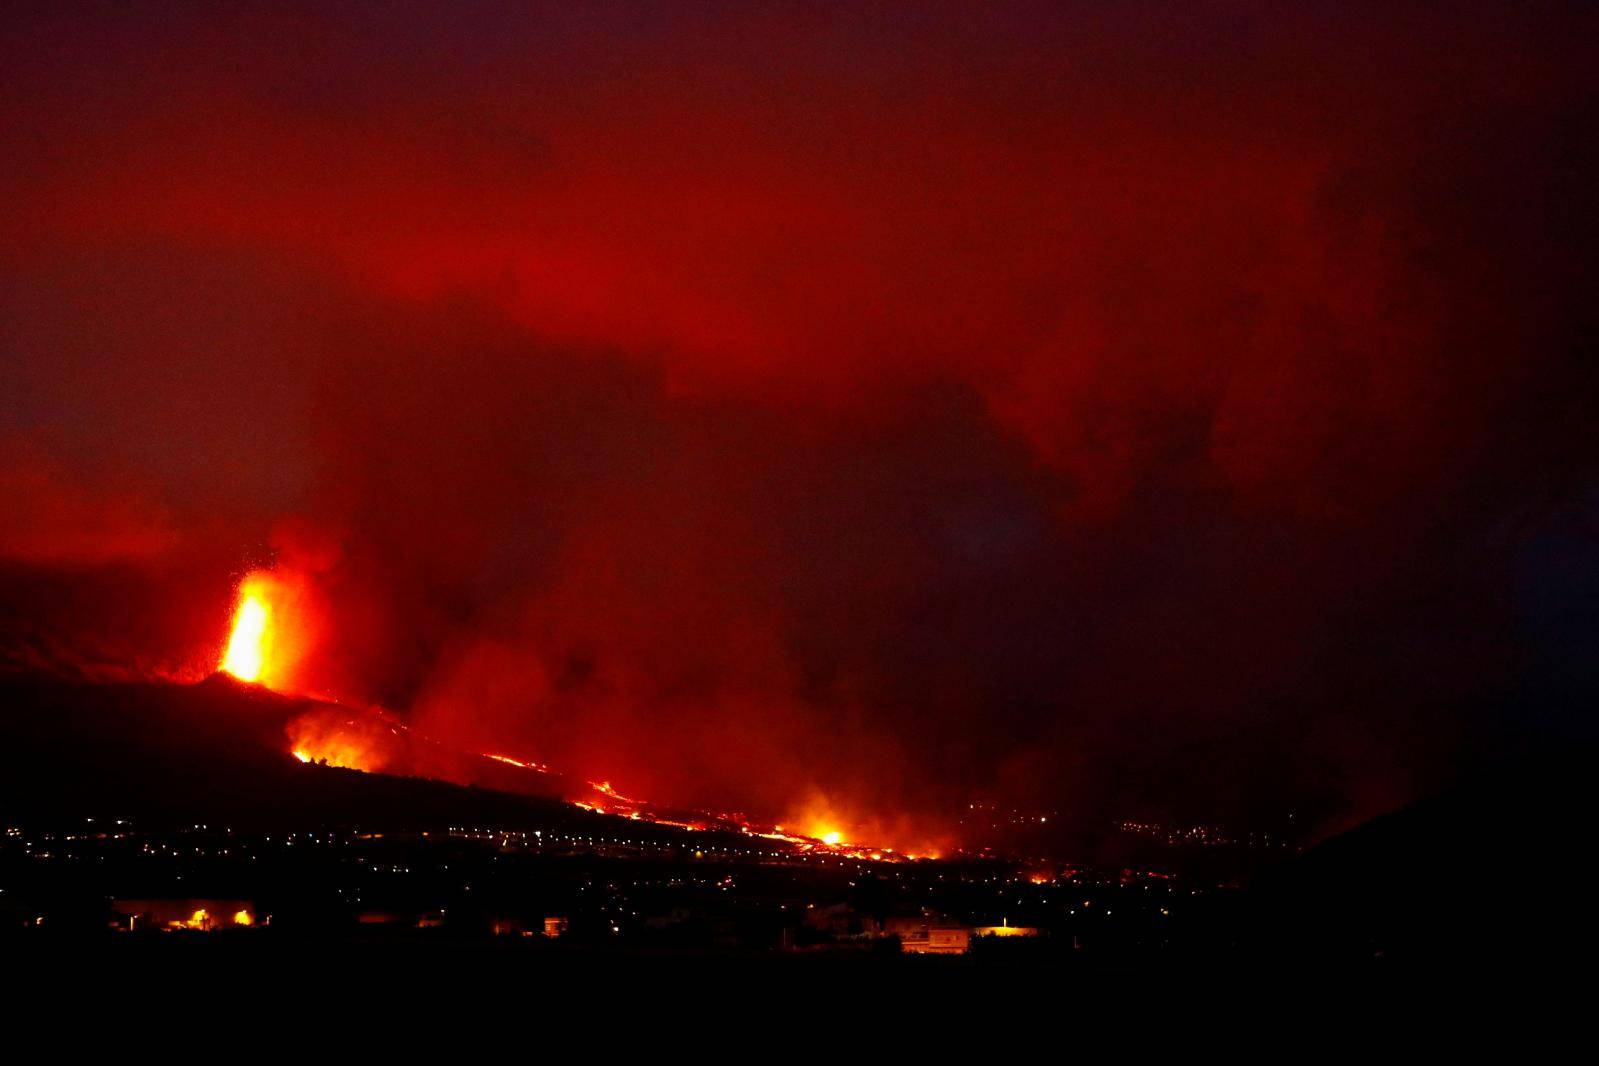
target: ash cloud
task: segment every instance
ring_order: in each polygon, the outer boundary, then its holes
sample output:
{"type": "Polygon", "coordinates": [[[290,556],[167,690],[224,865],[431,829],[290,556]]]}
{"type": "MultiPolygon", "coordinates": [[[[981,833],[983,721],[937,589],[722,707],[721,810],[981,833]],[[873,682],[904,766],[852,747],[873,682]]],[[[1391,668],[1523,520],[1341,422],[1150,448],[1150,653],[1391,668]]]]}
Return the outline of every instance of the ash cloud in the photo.
{"type": "Polygon", "coordinates": [[[203,664],[225,623],[230,575],[269,562],[314,581],[329,638],[306,665],[308,688],[389,704],[447,739],[517,750],[661,799],[785,813],[815,795],[846,817],[936,823],[977,796],[1061,811],[1086,823],[1150,813],[1224,817],[1294,807],[1337,822],[1403,802],[1502,742],[1524,686],[1527,551],[1581,499],[1599,464],[1592,433],[1594,95],[1581,49],[1594,15],[1580,4],[1521,11],[1484,4],[1439,14],[1323,10],[1010,7],[845,13],[773,4],[715,18],[698,8],[525,9],[503,15],[242,6],[217,16],[39,12],[8,28],[3,230],[5,568],[8,633],[48,628],[56,660],[78,639],[99,660],[203,664]],[[111,597],[158,618],[109,643],[72,611],[111,597]]]}

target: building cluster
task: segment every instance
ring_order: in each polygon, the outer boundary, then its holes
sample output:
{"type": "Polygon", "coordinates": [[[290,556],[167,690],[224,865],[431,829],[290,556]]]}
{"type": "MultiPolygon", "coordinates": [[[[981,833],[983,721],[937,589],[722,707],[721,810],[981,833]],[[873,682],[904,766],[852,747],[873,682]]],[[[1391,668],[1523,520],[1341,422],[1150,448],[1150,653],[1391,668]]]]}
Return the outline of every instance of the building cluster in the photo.
{"type": "Polygon", "coordinates": [[[1038,926],[1012,925],[1006,920],[997,925],[974,925],[929,909],[913,914],[902,914],[881,918],[860,912],[846,902],[824,907],[807,909],[804,922],[805,928],[826,938],[822,943],[839,944],[889,941],[906,954],[960,955],[970,952],[975,938],[1037,938],[1044,934],[1038,926]]]}
{"type": "Polygon", "coordinates": [[[1224,827],[1204,824],[1186,825],[1144,821],[1121,821],[1115,825],[1121,833],[1145,838],[1170,847],[1197,847],[1259,849],[1302,850],[1299,845],[1279,834],[1257,830],[1230,830],[1224,827]]]}
{"type": "Polygon", "coordinates": [[[583,832],[588,826],[335,826],[267,831],[199,823],[151,828],[112,820],[46,828],[11,826],[0,840],[0,936],[6,931],[115,930],[136,935],[213,933],[239,943],[287,937],[512,939],[532,945],[710,951],[889,952],[917,955],[960,955],[1015,951],[1160,950],[1184,917],[1217,891],[1154,872],[974,859],[887,863],[792,852],[729,838],[689,833],[670,845],[655,846],[653,834],[583,832]]]}

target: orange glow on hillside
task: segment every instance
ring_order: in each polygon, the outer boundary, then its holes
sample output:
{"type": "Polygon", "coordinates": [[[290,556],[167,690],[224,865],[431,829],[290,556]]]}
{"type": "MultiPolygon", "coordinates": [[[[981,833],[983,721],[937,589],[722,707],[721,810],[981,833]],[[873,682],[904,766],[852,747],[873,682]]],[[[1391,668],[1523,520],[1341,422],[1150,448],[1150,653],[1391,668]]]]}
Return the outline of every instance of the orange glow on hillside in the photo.
{"type": "Polygon", "coordinates": [[[368,714],[352,714],[332,705],[300,715],[286,727],[290,753],[297,761],[371,772],[388,768],[397,761],[404,765],[404,745],[397,734],[393,723],[381,717],[368,714]]]}
{"type": "Polygon", "coordinates": [[[791,813],[784,823],[797,838],[831,849],[852,849],[858,845],[850,842],[857,842],[870,834],[860,832],[862,826],[830,798],[818,791],[812,791],[803,804],[791,813]]]}
{"type": "Polygon", "coordinates": [[[330,766],[371,772],[384,762],[360,737],[351,733],[328,732],[320,735],[302,733],[292,753],[297,760],[304,763],[324,763],[330,766]]]}

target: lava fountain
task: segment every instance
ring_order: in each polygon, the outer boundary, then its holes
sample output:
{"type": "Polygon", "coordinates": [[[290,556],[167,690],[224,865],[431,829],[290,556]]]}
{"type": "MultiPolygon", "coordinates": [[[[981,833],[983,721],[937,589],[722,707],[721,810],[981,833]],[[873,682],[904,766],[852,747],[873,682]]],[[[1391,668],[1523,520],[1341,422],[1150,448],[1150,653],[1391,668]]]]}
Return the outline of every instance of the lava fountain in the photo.
{"type": "Polygon", "coordinates": [[[269,648],[269,627],[272,620],[271,610],[265,598],[258,589],[252,590],[247,582],[241,589],[233,627],[220,667],[224,671],[245,682],[260,681],[269,648]]]}
{"type": "Polygon", "coordinates": [[[259,569],[245,576],[238,590],[231,631],[217,668],[243,682],[255,683],[285,694],[300,694],[305,688],[301,665],[314,640],[319,607],[303,576],[259,569]]]}

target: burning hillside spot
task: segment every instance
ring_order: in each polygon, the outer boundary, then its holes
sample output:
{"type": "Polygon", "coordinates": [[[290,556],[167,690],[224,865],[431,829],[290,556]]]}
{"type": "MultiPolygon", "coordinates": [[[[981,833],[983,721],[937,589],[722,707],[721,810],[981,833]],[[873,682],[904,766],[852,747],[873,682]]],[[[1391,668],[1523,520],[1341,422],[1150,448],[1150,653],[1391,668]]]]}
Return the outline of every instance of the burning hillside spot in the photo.
{"type": "Polygon", "coordinates": [[[392,765],[402,741],[398,740],[393,729],[378,718],[347,712],[340,708],[328,707],[303,714],[292,722],[286,729],[292,755],[301,762],[322,764],[367,772],[376,772],[392,765]]]}

